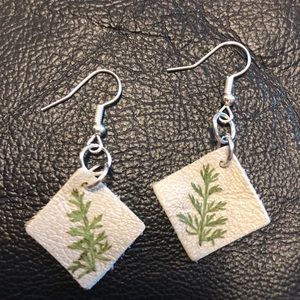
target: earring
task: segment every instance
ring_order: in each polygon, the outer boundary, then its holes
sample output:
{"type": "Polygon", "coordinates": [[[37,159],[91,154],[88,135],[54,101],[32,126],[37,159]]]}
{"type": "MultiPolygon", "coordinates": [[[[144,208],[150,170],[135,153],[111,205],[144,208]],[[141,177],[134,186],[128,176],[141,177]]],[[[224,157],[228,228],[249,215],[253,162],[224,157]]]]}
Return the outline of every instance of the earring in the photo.
{"type": "Polygon", "coordinates": [[[243,70],[226,78],[223,102],[223,107],[213,116],[213,126],[216,139],[222,147],[207,154],[198,160],[161,180],[153,185],[154,191],[159,201],[167,215],[181,243],[191,260],[196,261],[218,249],[270,223],[268,215],[262,203],[246,175],[234,153],[234,141],[236,133],[233,114],[230,107],[234,102],[233,87],[234,79],[247,71],[251,62],[249,51],[242,44],[232,41],[220,44],[212,50],[196,63],[192,65],[167,69],[169,72],[193,69],[203,62],[221,47],[230,45],[239,47],[246,53],[247,63],[243,70]],[[219,131],[221,126],[229,127],[229,133],[222,135],[219,131]]]}
{"type": "Polygon", "coordinates": [[[65,97],[43,108],[44,111],[68,99],[88,81],[98,73],[106,73],[112,75],[118,83],[118,92],[113,99],[101,105],[97,105],[94,133],[80,153],[81,168],[76,171],[45,207],[38,212],[26,225],[26,232],[46,249],[61,265],[65,267],[77,282],[85,289],[89,289],[103,277],[108,270],[112,268],[115,262],[144,230],[144,224],[118,197],[109,190],[103,182],[112,164],[112,159],[110,154],[104,146],[101,139],[106,131],[103,122],[105,109],[114,104],[120,98],[122,91],[121,81],[114,72],[104,69],[98,69],[90,74],[65,97]],[[107,156],[107,161],[101,172],[98,165],[88,168],[85,161],[87,155],[103,153],[107,156]]]}

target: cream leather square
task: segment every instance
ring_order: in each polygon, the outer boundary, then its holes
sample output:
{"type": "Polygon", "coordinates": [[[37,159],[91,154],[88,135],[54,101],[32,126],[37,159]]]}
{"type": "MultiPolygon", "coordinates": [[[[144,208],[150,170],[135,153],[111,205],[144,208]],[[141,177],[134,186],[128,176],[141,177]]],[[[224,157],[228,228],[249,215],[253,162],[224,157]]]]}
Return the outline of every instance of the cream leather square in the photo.
{"type": "Polygon", "coordinates": [[[78,283],[85,289],[89,289],[103,277],[107,271],[111,269],[116,261],[143,231],[145,227],[142,221],[115,195],[103,184],[97,190],[92,192],[85,189],[81,186],[83,182],[92,182],[93,177],[82,169],[78,169],[71,177],[68,181],[58,192],[43,209],[40,210],[26,225],[26,232],[39,243],[66,268],[78,283]]]}
{"type": "Polygon", "coordinates": [[[209,153],[200,159],[163,179],[153,185],[154,191],[159,201],[167,215],[180,241],[191,260],[196,261],[216,250],[266,225],[270,222],[267,212],[235,155],[227,168],[223,168],[219,166],[219,162],[226,159],[228,147],[223,147],[209,153]]]}

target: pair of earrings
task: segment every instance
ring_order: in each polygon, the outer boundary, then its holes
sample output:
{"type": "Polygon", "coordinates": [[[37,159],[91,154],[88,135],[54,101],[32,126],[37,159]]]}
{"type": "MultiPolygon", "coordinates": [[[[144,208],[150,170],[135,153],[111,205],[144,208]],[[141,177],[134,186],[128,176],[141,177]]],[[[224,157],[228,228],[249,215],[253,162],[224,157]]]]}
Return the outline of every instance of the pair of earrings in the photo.
{"type": "MultiPolygon", "coordinates": [[[[68,99],[89,80],[99,73],[107,73],[113,76],[118,84],[118,92],[112,100],[97,106],[94,129],[94,133],[80,153],[81,166],[41,211],[26,224],[26,231],[65,267],[83,288],[89,289],[103,277],[125,251],[145,229],[145,225],[103,182],[112,164],[112,159],[108,150],[103,146],[102,139],[106,131],[103,122],[105,109],[118,101],[122,92],[121,80],[114,72],[104,69],[99,69],[90,74],[65,97],[43,108],[45,110],[68,99]],[[88,168],[85,162],[87,155],[104,153],[108,159],[101,171],[98,165],[88,168]]],[[[195,261],[228,244],[268,224],[270,220],[262,203],[234,154],[234,141],[236,133],[233,114],[230,107],[234,103],[233,88],[234,79],[247,71],[251,62],[249,51],[240,43],[229,41],[220,44],[194,65],[168,69],[169,72],[192,69],[199,65],[221,47],[231,45],[242,48],[247,55],[247,64],[243,70],[226,78],[223,107],[213,116],[213,126],[216,140],[223,146],[158,182],[153,184],[154,191],[189,257],[195,261]],[[223,126],[229,128],[229,132],[221,135],[220,130],[223,126]]]]}

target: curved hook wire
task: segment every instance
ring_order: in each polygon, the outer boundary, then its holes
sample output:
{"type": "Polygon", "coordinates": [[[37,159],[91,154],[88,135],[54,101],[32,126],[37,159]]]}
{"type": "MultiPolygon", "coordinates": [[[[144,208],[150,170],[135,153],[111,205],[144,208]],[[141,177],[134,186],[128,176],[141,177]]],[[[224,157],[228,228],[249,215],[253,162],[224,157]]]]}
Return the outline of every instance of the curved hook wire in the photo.
{"type": "Polygon", "coordinates": [[[196,67],[203,62],[221,47],[226,46],[233,45],[242,48],[245,52],[247,56],[247,63],[244,69],[230,76],[231,77],[235,78],[241,75],[245,72],[246,72],[249,67],[251,63],[251,58],[250,54],[248,50],[245,46],[240,43],[233,41],[228,41],[220,44],[213,49],[203,57],[197,62],[194,64],[180,67],[168,68],[167,71],[170,72],[185,70],[192,69],[196,67]]]}
{"type": "Polygon", "coordinates": [[[112,163],[112,159],[110,154],[106,148],[104,148],[101,140],[101,136],[105,134],[106,129],[103,123],[104,113],[106,107],[111,105],[115,103],[120,97],[122,93],[122,87],[121,82],[118,76],[113,72],[109,70],[105,69],[98,69],[91,73],[78,84],[69,94],[62,98],[42,108],[42,112],[68,99],[73,95],[86,83],[93,77],[99,73],[107,73],[113,76],[116,80],[118,84],[118,89],[117,93],[113,99],[102,104],[98,104],[96,109],[95,122],[94,126],[95,134],[91,137],[87,143],[87,146],[84,147],[80,153],[80,159],[81,165],[84,170],[94,172],[92,171],[99,166],[95,166],[88,170],[84,161],[85,156],[88,151],[93,154],[97,154],[101,152],[105,153],[107,157],[107,162],[103,170],[98,174],[99,176],[94,183],[87,187],[94,187],[104,180],[110,168],[112,163]]]}
{"type": "Polygon", "coordinates": [[[233,82],[235,78],[240,76],[247,71],[251,63],[251,58],[250,54],[248,50],[245,46],[238,42],[232,41],[228,41],[220,44],[213,49],[203,57],[197,62],[191,65],[169,68],[168,67],[167,72],[172,72],[186,70],[192,69],[196,67],[203,62],[208,58],[215,52],[220,48],[224,46],[236,46],[241,48],[246,53],[247,59],[247,63],[245,67],[240,71],[227,77],[226,79],[224,91],[224,100],[230,104],[232,104],[235,99],[232,93],[233,86],[233,82]]]}
{"type": "Polygon", "coordinates": [[[118,84],[118,89],[117,93],[113,99],[101,105],[104,108],[112,104],[119,99],[122,93],[122,87],[121,82],[118,76],[113,72],[109,70],[105,69],[98,69],[91,73],[76,86],[69,94],[62,98],[42,108],[41,110],[44,111],[48,110],[48,109],[57,105],[65,101],[71,97],[73,95],[86,83],[93,77],[99,73],[107,73],[113,76],[116,80],[118,84]]]}

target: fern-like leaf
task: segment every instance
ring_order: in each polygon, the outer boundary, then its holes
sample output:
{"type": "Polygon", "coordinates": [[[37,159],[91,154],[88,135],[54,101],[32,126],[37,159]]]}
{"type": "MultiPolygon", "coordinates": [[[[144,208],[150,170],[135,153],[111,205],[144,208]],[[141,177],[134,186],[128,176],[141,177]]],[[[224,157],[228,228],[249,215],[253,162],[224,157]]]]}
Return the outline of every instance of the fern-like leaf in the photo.
{"type": "Polygon", "coordinates": [[[203,194],[202,189],[200,186],[193,183],[191,184],[194,190],[199,196],[203,198],[203,194]]]}
{"type": "Polygon", "coordinates": [[[211,194],[217,193],[222,191],[222,188],[217,185],[216,186],[212,186],[209,190],[208,192],[208,196],[213,195],[211,194]]]}
{"type": "Polygon", "coordinates": [[[69,200],[69,203],[75,206],[77,209],[67,214],[70,221],[79,225],[72,227],[66,232],[73,237],[78,237],[82,238],[68,246],[69,249],[75,250],[80,252],[79,258],[73,262],[68,269],[71,273],[82,271],[78,274],[78,278],[81,278],[90,273],[96,271],[96,261],[106,261],[110,260],[104,255],[111,247],[107,240],[106,231],[96,232],[96,230],[103,227],[101,223],[103,215],[94,216],[92,220],[89,220],[87,215],[91,205],[91,201],[84,201],[84,193],[81,193],[77,190],[73,190],[72,195],[73,198],[69,200]]]}
{"type": "Polygon", "coordinates": [[[215,239],[224,238],[224,234],[226,233],[226,230],[219,229],[215,229],[210,235],[206,236],[205,240],[209,242],[209,241],[212,242],[213,246],[215,243],[215,239]]]}
{"type": "Polygon", "coordinates": [[[191,201],[192,204],[197,211],[200,215],[201,217],[202,211],[202,205],[193,195],[189,195],[189,197],[191,201]]]}
{"type": "Polygon", "coordinates": [[[208,207],[207,212],[209,213],[216,212],[221,210],[225,210],[226,202],[222,201],[220,201],[216,203],[215,201],[210,201],[212,202],[208,203],[208,207]]]}
{"type": "Polygon", "coordinates": [[[224,225],[226,223],[227,219],[227,218],[221,216],[221,217],[216,218],[218,219],[213,220],[213,218],[210,219],[210,221],[206,222],[205,226],[209,227],[213,227],[221,225],[224,225]]]}
{"type": "Polygon", "coordinates": [[[218,211],[225,211],[226,201],[210,201],[210,197],[214,194],[222,191],[222,188],[217,184],[211,185],[218,180],[219,173],[215,172],[214,168],[211,168],[209,164],[203,166],[203,169],[199,172],[204,182],[204,186],[202,188],[199,184],[191,183],[193,190],[197,193],[200,198],[198,199],[193,195],[189,195],[189,198],[198,215],[193,216],[189,213],[185,214],[181,213],[177,215],[180,221],[186,225],[186,232],[191,235],[197,235],[200,247],[205,242],[210,242],[214,245],[216,239],[223,238],[226,232],[227,231],[216,227],[226,224],[227,218],[215,215],[218,211]]]}

